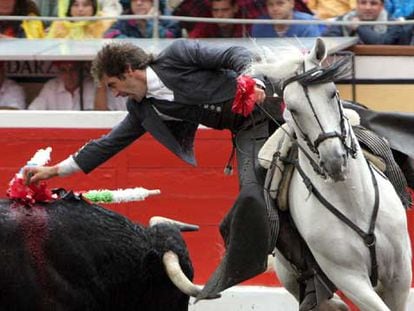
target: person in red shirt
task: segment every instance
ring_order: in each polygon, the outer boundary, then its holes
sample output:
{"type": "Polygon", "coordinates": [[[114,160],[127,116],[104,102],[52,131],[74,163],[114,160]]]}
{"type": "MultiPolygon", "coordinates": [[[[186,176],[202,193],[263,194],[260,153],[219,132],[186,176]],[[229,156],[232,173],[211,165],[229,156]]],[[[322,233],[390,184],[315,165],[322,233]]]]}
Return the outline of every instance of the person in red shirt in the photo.
{"type": "MultiPolygon", "coordinates": [[[[245,37],[249,34],[250,30],[250,25],[237,24],[223,23],[200,23],[195,24],[194,28],[189,32],[188,36],[191,38],[218,38],[222,37],[226,38],[239,37],[245,37]]],[[[213,18],[234,18],[241,17],[237,0],[211,0],[211,14],[213,18]]]]}
{"type": "MultiPolygon", "coordinates": [[[[23,21],[5,20],[0,20],[0,38],[16,38],[39,39],[44,37],[44,31],[43,22],[38,20],[27,20],[23,21]]],[[[2,0],[0,3],[0,16],[39,16],[39,11],[37,7],[35,2],[31,0],[2,0]]]]}

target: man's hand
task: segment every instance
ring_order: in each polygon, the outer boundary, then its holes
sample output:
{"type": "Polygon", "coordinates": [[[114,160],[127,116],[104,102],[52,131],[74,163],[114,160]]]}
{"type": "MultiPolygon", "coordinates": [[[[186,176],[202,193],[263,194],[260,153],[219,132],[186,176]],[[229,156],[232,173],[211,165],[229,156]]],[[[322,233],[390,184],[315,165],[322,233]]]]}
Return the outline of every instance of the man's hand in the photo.
{"type": "Polygon", "coordinates": [[[58,166],[39,166],[35,167],[25,166],[23,170],[23,180],[24,178],[26,184],[35,183],[39,181],[51,178],[58,175],[58,166]]]}
{"type": "MultiPolygon", "coordinates": [[[[354,32],[358,29],[359,25],[357,24],[352,24],[348,26],[350,30],[354,32]]],[[[354,22],[358,22],[361,20],[356,16],[355,16],[350,20],[354,22]]]]}
{"type": "Polygon", "coordinates": [[[266,95],[264,90],[260,86],[256,85],[254,90],[255,92],[256,99],[256,103],[260,104],[264,102],[266,95]]]}

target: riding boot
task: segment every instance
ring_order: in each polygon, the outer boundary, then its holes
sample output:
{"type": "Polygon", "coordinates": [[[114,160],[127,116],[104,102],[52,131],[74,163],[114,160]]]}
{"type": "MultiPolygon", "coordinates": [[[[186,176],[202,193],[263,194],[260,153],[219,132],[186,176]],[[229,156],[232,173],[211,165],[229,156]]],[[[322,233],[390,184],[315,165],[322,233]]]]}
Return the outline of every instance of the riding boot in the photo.
{"type": "Polygon", "coordinates": [[[299,311],[305,311],[312,310],[326,300],[330,299],[336,290],[335,286],[323,272],[317,263],[309,249],[294,225],[288,213],[288,212],[279,211],[280,223],[279,235],[276,245],[277,248],[288,261],[293,264],[296,270],[299,275],[298,280],[300,292],[299,298],[300,306],[299,311]]]}
{"type": "Polygon", "coordinates": [[[203,299],[208,299],[217,297],[220,292],[228,288],[264,272],[267,267],[267,260],[269,252],[269,241],[270,235],[266,210],[264,201],[262,188],[256,184],[250,184],[243,187],[240,192],[239,196],[230,212],[224,219],[220,226],[220,231],[226,246],[226,252],[219,265],[213,274],[209,279],[201,292],[197,297],[197,301],[203,299]]]}

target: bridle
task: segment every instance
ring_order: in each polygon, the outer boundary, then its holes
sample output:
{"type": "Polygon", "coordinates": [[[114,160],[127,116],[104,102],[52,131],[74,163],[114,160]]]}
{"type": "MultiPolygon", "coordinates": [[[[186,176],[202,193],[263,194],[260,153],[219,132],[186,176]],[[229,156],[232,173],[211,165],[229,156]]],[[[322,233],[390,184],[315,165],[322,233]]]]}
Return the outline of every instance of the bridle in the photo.
{"type": "MultiPolygon", "coordinates": [[[[318,84],[319,78],[325,74],[327,69],[320,66],[317,66],[307,71],[305,67],[305,62],[302,63],[302,73],[294,75],[283,82],[282,93],[288,85],[294,82],[298,82],[303,89],[306,99],[308,105],[311,109],[314,117],[321,131],[321,132],[313,142],[311,140],[305,131],[302,128],[292,112],[292,118],[302,137],[313,154],[314,153],[319,158],[319,153],[318,148],[321,143],[328,139],[335,138],[339,138],[346,152],[346,158],[350,155],[354,158],[356,157],[357,147],[355,140],[351,135],[349,138],[349,146],[347,143],[347,126],[350,127],[349,121],[344,115],[338,92],[335,97],[338,108],[339,114],[340,132],[334,131],[329,132],[325,130],[315,110],[315,107],[310,98],[308,86],[318,84]]],[[[304,153],[311,162],[311,164],[316,173],[325,177],[326,177],[324,172],[308,153],[298,144],[298,146],[304,153]]]]}

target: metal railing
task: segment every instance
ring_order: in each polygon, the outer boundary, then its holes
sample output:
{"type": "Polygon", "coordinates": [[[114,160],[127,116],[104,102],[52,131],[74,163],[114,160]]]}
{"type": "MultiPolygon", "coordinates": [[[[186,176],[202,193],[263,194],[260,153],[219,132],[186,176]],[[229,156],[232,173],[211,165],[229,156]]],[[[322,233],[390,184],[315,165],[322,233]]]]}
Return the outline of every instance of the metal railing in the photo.
{"type": "MultiPolygon", "coordinates": [[[[241,24],[272,24],[276,25],[280,24],[287,25],[299,24],[306,25],[324,25],[328,26],[335,25],[349,26],[360,25],[386,25],[390,26],[395,25],[414,25],[414,20],[373,21],[336,21],[331,19],[321,20],[312,20],[260,19],[227,18],[194,17],[187,16],[165,15],[158,13],[143,15],[130,15],[108,16],[73,17],[59,17],[37,16],[0,16],[0,21],[5,20],[17,21],[30,20],[38,20],[51,22],[56,21],[87,21],[110,20],[125,20],[138,19],[153,20],[154,25],[153,34],[153,38],[158,38],[158,24],[160,20],[168,20],[188,22],[218,23],[241,24]]],[[[158,12],[159,1],[154,1],[155,12],[158,12]]]]}

